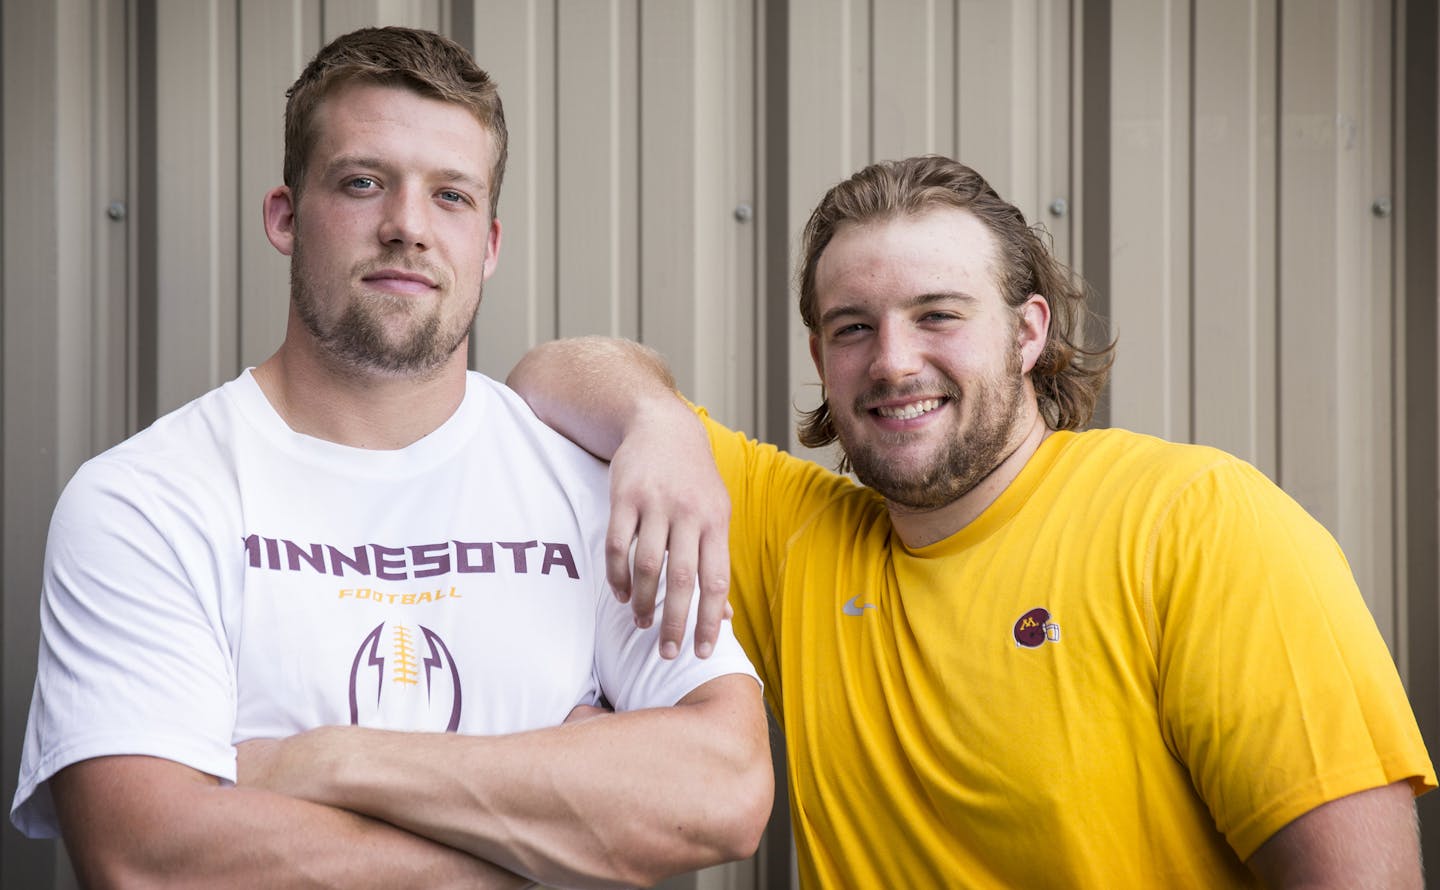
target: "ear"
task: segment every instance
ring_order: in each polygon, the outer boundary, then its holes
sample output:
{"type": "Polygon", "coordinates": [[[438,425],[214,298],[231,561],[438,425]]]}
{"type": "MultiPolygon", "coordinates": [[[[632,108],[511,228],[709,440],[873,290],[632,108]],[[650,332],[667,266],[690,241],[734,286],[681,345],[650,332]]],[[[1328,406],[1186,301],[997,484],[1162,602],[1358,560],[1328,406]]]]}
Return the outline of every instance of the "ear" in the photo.
{"type": "Polygon", "coordinates": [[[482,281],[487,281],[493,275],[498,263],[498,259],[502,237],[501,223],[498,219],[493,217],[487,234],[485,255],[482,273],[482,281]]]}
{"type": "Polygon", "coordinates": [[[295,208],[294,197],[290,189],[284,185],[273,189],[265,195],[263,206],[263,220],[267,237],[272,245],[283,255],[291,256],[294,248],[295,228],[295,208]]]}
{"type": "Polygon", "coordinates": [[[809,346],[812,359],[823,386],[825,377],[823,367],[823,363],[819,336],[812,332],[809,336],[809,346]]]}
{"type": "Polygon", "coordinates": [[[1041,295],[1033,294],[1018,308],[1019,320],[1019,329],[1017,335],[1017,345],[1021,353],[1023,373],[1030,373],[1047,345],[1050,319],[1050,311],[1047,300],[1041,295]]]}

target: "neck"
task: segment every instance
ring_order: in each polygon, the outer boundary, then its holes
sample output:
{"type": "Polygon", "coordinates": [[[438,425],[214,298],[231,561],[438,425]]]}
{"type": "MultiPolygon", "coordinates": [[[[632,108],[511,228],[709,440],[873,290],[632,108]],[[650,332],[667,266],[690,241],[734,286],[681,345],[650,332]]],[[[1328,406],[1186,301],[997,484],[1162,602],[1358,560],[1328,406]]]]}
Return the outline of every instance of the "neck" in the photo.
{"type": "Polygon", "coordinates": [[[278,351],[254,370],[254,376],[264,395],[289,427],[300,433],[358,449],[393,450],[408,446],[442,425],[457,410],[465,391],[466,348],[464,343],[439,367],[424,375],[402,375],[337,367],[333,359],[296,346],[289,338],[278,351]]]}
{"type": "Polygon", "coordinates": [[[907,547],[918,548],[940,541],[961,530],[984,512],[1018,476],[1043,441],[1053,432],[1037,410],[1026,425],[1014,448],[988,475],[958,499],[940,507],[928,509],[916,509],[886,500],[893,528],[907,547]]]}

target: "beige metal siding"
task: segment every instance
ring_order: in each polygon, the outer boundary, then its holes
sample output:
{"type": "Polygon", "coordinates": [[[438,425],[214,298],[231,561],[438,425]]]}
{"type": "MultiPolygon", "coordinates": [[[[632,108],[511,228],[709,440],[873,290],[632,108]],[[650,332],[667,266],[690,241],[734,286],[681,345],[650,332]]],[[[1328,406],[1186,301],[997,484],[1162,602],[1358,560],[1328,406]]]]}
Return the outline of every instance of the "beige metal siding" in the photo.
{"type": "MultiPolygon", "coordinates": [[[[1435,550],[1434,349],[1434,311],[1436,195],[1407,195],[1405,176],[1435,184],[1435,107],[1407,105],[1397,66],[1435,95],[1437,30],[1433,8],[1410,0],[252,0],[60,0],[0,4],[3,105],[3,375],[3,662],[2,788],[12,794],[39,626],[36,599],[46,520],[60,487],[84,458],[270,354],[283,336],[288,303],[288,264],[266,241],[259,218],[263,193],[280,182],[283,90],[324,40],[361,25],[394,23],[442,29],[469,46],[501,85],[512,140],[500,211],[504,244],[471,341],[472,365],[500,377],[531,344],[561,334],[602,332],[642,338],[668,355],[686,392],[743,428],[817,403],[819,390],[790,288],[801,226],[824,190],[868,161],[936,151],[969,161],[1052,235],[1058,255],[1095,274],[1121,347],[1109,400],[1109,423],[1230,449],[1278,480],[1338,536],[1387,640],[1427,672],[1408,679],[1434,725],[1435,550]]],[[[54,848],[25,842],[5,826],[0,884],[53,887],[54,848]]],[[[708,873],[697,886],[745,885],[733,870],[708,873]]]]}
{"type": "Polygon", "coordinates": [[[1194,77],[1193,218],[1193,375],[1195,382],[1192,436],[1247,458],[1273,478],[1277,464],[1274,344],[1276,340],[1275,258],[1275,84],[1276,15],[1273,4],[1241,0],[1197,5],[1194,20],[1194,77]]]}

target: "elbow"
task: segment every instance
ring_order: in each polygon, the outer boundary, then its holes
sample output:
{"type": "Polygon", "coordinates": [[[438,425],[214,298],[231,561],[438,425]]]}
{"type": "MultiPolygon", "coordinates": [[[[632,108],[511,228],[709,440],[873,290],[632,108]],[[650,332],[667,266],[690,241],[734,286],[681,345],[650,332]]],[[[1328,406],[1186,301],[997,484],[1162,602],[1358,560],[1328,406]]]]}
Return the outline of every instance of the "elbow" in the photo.
{"type": "Polygon", "coordinates": [[[774,801],[774,781],[773,768],[767,755],[746,766],[744,773],[731,785],[725,806],[715,810],[716,823],[714,827],[715,847],[718,862],[745,859],[755,854],[769,820],[774,801]]]}
{"type": "Polygon", "coordinates": [[[672,863],[671,873],[693,870],[752,857],[757,850],[769,820],[774,800],[774,774],[768,743],[762,736],[761,742],[731,763],[731,768],[708,785],[703,801],[696,801],[701,811],[697,813],[699,830],[694,837],[699,843],[676,845],[676,849],[690,848],[690,862],[672,863]]]}

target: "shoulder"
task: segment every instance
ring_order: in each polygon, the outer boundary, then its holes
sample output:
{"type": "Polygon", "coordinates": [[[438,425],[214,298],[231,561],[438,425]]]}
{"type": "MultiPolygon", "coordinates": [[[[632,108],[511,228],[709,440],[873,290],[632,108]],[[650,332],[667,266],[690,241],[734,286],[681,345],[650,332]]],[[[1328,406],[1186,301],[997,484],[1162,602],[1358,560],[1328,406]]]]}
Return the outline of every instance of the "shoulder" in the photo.
{"type": "Polygon", "coordinates": [[[603,472],[606,464],[541,421],[526,402],[513,390],[504,384],[472,370],[469,375],[466,399],[475,399],[483,413],[483,423],[502,438],[523,442],[527,446],[537,446],[546,459],[592,472],[598,470],[603,472]]]}
{"type": "Polygon", "coordinates": [[[769,525],[773,533],[789,538],[805,532],[851,536],[878,527],[888,534],[889,515],[882,497],[873,490],[810,459],[803,458],[729,428],[710,417],[703,407],[692,406],[706,425],[718,465],[740,516],[769,525]]]}
{"type": "Polygon", "coordinates": [[[608,465],[548,426],[536,416],[527,403],[509,387],[477,372],[470,372],[466,396],[477,408],[480,449],[487,459],[526,479],[527,483],[556,489],[583,515],[597,523],[597,517],[608,515],[609,484],[608,465]]]}
{"type": "Polygon", "coordinates": [[[1210,446],[1173,442],[1157,437],[1121,429],[1103,429],[1074,434],[1055,434],[1069,437],[1056,463],[1063,479],[1085,481],[1097,491],[1151,497],[1161,493],[1173,494],[1197,486],[1276,487],[1261,472],[1240,457],[1210,446]]]}
{"type": "Polygon", "coordinates": [[[238,381],[231,381],[156,419],[151,425],[82,464],[69,482],[61,499],[104,493],[138,495],[171,490],[197,496],[223,478],[229,458],[245,437],[245,404],[236,391],[238,381]]]}

